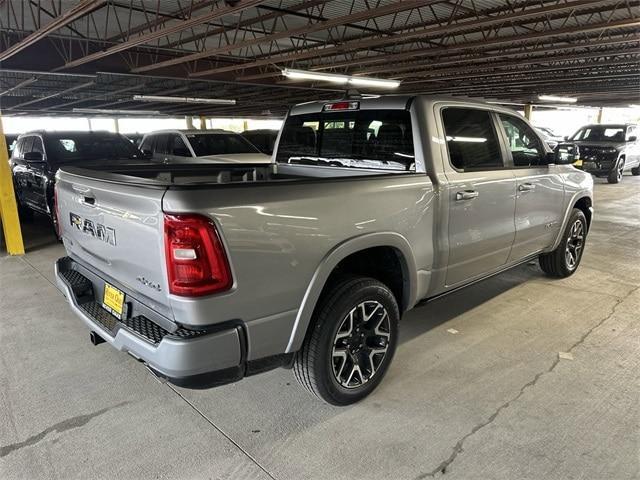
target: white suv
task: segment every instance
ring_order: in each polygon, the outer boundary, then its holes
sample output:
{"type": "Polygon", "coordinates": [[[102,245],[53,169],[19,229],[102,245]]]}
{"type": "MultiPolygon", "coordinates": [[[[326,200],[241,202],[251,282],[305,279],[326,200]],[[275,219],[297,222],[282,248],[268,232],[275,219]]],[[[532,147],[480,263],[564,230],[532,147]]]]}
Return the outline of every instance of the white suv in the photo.
{"type": "Polygon", "coordinates": [[[164,130],[150,133],[144,136],[139,148],[154,160],[166,163],[270,163],[270,156],[263,154],[252,144],[240,135],[233,132],[222,130],[164,130]]]}

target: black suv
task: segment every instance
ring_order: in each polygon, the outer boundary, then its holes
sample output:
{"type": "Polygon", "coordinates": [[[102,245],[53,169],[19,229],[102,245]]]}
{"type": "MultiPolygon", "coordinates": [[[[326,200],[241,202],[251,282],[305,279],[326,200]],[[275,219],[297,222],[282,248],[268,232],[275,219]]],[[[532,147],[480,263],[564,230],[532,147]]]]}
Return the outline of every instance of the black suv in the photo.
{"type": "Polygon", "coordinates": [[[107,132],[47,132],[40,131],[26,133],[19,136],[12,152],[10,163],[20,213],[23,218],[29,218],[34,210],[49,216],[57,233],[57,222],[54,205],[54,191],[55,173],[61,165],[71,165],[85,167],[96,165],[130,163],[137,163],[143,159],[143,155],[131,142],[121,135],[107,132]]]}
{"type": "Polygon", "coordinates": [[[637,125],[621,124],[598,124],[581,127],[569,140],[579,146],[581,160],[579,160],[575,166],[598,177],[607,177],[608,183],[619,183],[622,179],[624,171],[630,170],[633,175],[640,175],[640,129],[637,125]]]}

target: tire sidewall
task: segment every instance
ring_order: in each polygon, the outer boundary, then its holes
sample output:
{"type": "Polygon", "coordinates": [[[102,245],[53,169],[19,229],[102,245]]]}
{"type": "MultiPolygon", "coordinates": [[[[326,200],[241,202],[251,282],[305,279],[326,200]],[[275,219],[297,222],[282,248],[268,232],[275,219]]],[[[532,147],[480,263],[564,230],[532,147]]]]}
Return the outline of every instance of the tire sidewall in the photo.
{"type": "Polygon", "coordinates": [[[348,404],[353,403],[363,398],[372,392],[382,380],[393,358],[397,344],[398,332],[399,310],[393,295],[387,287],[372,279],[365,282],[354,292],[350,289],[348,284],[325,304],[319,313],[317,327],[322,327],[316,332],[318,336],[318,357],[315,362],[314,367],[316,378],[320,380],[318,385],[323,391],[323,397],[332,399],[334,404],[348,404]],[[335,335],[347,314],[360,303],[368,300],[380,302],[387,311],[389,318],[390,333],[389,346],[385,357],[372,379],[367,382],[361,387],[347,389],[339,384],[333,372],[332,361],[332,352],[335,335]]]}
{"type": "Polygon", "coordinates": [[[578,209],[574,209],[570,217],[564,232],[562,241],[559,247],[559,252],[562,259],[562,267],[565,272],[565,276],[569,276],[576,272],[581,262],[585,250],[588,231],[588,226],[584,213],[578,209]],[[575,267],[572,269],[567,265],[565,253],[568,241],[569,241],[569,235],[572,227],[577,220],[581,220],[584,233],[583,245],[576,263],[575,267]]]}

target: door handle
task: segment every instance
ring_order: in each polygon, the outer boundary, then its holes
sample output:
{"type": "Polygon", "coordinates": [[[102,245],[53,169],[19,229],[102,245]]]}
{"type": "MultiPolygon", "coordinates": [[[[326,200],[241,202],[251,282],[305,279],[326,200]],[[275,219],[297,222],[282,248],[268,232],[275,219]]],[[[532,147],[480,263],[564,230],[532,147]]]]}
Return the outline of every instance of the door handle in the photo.
{"type": "Polygon", "coordinates": [[[518,190],[522,192],[535,190],[535,185],[530,183],[523,183],[518,186],[518,190]]]}
{"type": "Polygon", "coordinates": [[[466,200],[470,200],[479,196],[479,192],[472,190],[464,190],[466,191],[458,192],[456,194],[456,199],[457,201],[466,200]]]}
{"type": "Polygon", "coordinates": [[[95,198],[90,196],[84,196],[82,200],[84,204],[93,206],[94,204],[95,206],[95,198]]]}

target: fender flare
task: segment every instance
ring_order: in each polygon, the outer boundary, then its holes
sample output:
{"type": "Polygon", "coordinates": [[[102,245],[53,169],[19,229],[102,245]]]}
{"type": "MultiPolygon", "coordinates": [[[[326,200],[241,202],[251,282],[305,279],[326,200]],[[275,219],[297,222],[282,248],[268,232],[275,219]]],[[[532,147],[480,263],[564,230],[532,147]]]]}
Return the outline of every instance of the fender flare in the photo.
{"type": "Polygon", "coordinates": [[[314,310],[321,293],[329,277],[339,263],[351,254],[373,247],[391,247],[397,249],[402,254],[403,272],[407,295],[405,293],[405,308],[409,308],[416,303],[417,287],[417,268],[410,244],[402,235],[394,232],[376,232],[350,238],[335,247],[325,255],[316,269],[302,299],[288,343],[286,353],[294,352],[300,349],[304,340],[314,310]]]}
{"type": "MultiPolygon", "coordinates": [[[[571,199],[568,203],[564,216],[561,227],[555,240],[551,248],[546,251],[551,251],[555,250],[558,246],[562,238],[564,232],[568,223],[569,218],[573,209],[577,202],[583,198],[588,198],[593,205],[593,197],[589,191],[581,190],[582,191],[575,192],[571,199]]],[[[593,221],[593,217],[589,225],[589,230],[593,221]]],[[[593,209],[591,206],[592,211],[593,213],[593,209]]]]}

